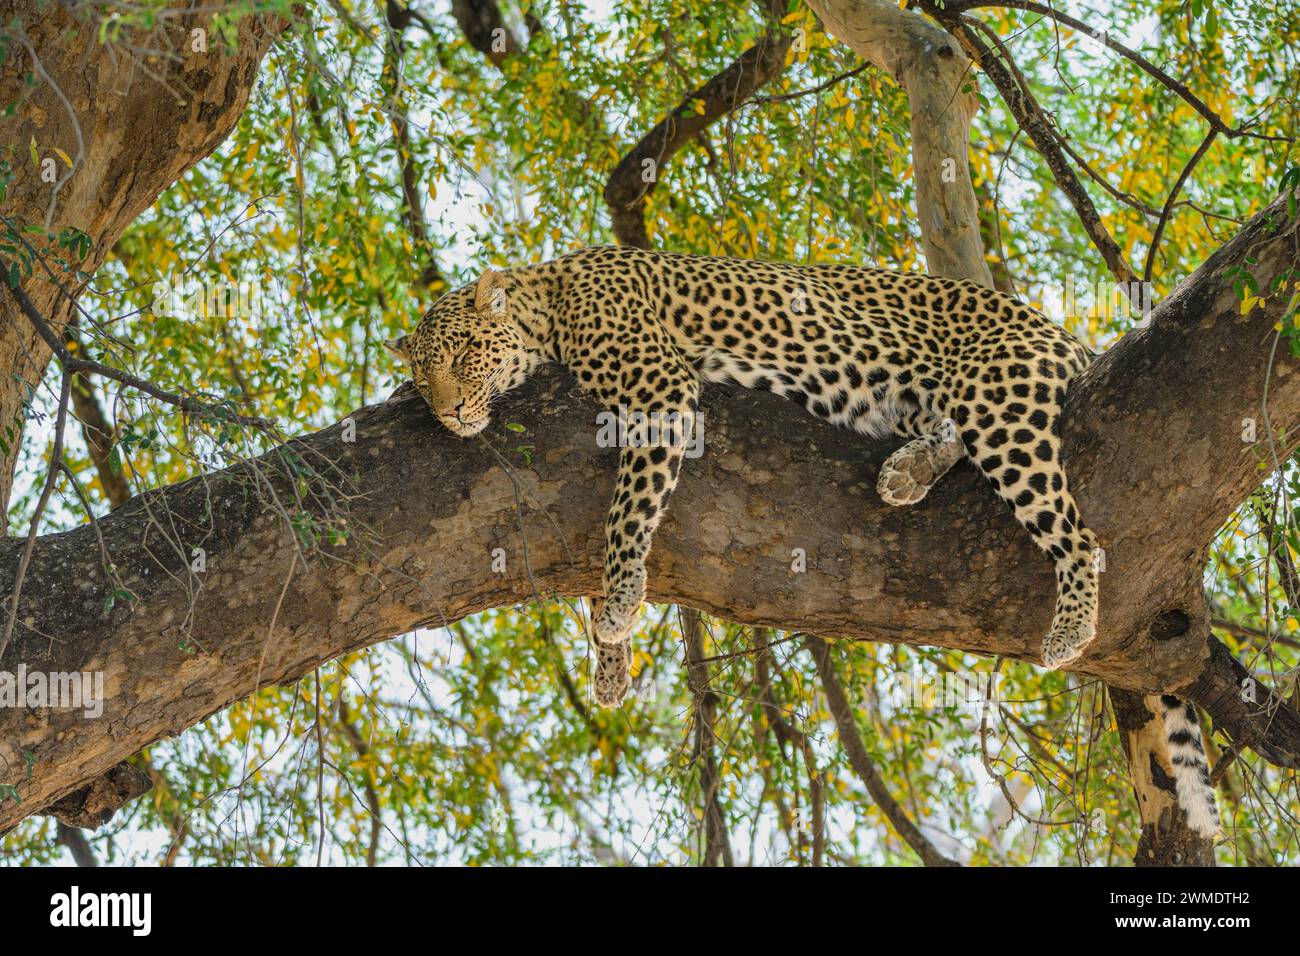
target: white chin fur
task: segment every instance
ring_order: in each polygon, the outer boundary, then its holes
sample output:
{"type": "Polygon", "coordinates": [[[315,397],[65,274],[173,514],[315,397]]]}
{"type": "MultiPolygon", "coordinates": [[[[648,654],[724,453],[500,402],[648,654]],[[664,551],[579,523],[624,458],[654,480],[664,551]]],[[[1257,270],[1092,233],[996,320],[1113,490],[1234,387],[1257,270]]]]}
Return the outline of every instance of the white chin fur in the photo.
{"type": "Polygon", "coordinates": [[[475,436],[486,428],[490,421],[487,417],[471,423],[463,423],[459,421],[455,421],[451,422],[443,421],[443,424],[454,434],[459,437],[466,438],[475,436]]]}

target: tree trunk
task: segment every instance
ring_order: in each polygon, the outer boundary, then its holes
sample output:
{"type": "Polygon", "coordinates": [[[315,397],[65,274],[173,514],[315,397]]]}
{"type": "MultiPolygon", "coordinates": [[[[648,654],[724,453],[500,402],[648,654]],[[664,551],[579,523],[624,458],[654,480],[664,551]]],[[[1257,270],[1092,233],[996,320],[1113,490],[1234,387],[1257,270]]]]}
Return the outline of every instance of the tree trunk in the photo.
{"type": "MultiPolygon", "coordinates": [[[[75,227],[91,238],[90,252],[75,267],[93,275],[127,227],[185,172],[224,141],[244,109],[264,53],[286,23],[271,16],[244,17],[239,21],[237,48],[226,49],[208,14],[174,10],[150,32],[127,30],[111,45],[98,42],[99,16],[93,5],[0,1],[0,33],[9,36],[8,55],[0,64],[0,103],[19,104],[10,116],[0,116],[0,140],[25,157],[31,145],[38,161],[17,162],[0,213],[19,226],[39,226],[56,236],[66,227],[75,227]]],[[[21,434],[25,406],[45,371],[51,352],[7,295],[0,295],[0,354],[15,374],[0,375],[0,434],[8,425],[21,434]]],[[[65,296],[38,264],[24,286],[41,313],[60,331],[74,314],[79,286],[69,286],[65,296]]],[[[8,505],[20,442],[7,439],[8,453],[0,449],[0,505],[8,505]]],[[[61,250],[35,233],[24,236],[38,249],[61,250]]]]}
{"type": "MultiPolygon", "coordinates": [[[[917,180],[917,210],[931,272],[968,279],[1007,290],[1006,271],[1002,262],[996,284],[985,257],[986,234],[991,234],[997,209],[983,215],[968,172],[969,125],[977,106],[971,62],[953,37],[932,22],[881,0],[809,0],[826,25],[861,56],[893,75],[907,90],[912,112],[912,148],[917,180]]],[[[1183,861],[1213,863],[1212,844],[1187,829],[1177,802],[1167,808],[1139,788],[1136,793],[1144,824],[1143,863],[1183,861]],[[1166,840],[1175,830],[1162,821],[1166,816],[1177,819],[1178,838],[1166,840]]],[[[1161,722],[1157,717],[1154,724],[1144,723],[1142,734],[1131,734],[1121,725],[1135,787],[1149,776],[1147,768],[1167,759],[1164,736],[1156,732],[1161,722]]],[[[1082,222],[1104,252],[1114,253],[1114,240],[1097,228],[1096,210],[1087,202],[1079,204],[1082,222]]],[[[1016,103],[1015,116],[1024,116],[1024,103],[1016,103]]]]}
{"type": "Polygon", "coordinates": [[[1110,688],[1109,695],[1123,749],[1129,764],[1133,787],[1142,820],[1141,834],[1134,858],[1135,865],[1156,867],[1179,866],[1214,866],[1213,841],[1194,832],[1187,826],[1186,817],[1179,804],[1171,768],[1168,762],[1165,725],[1159,711],[1140,693],[1110,688]]]}
{"type": "Polygon", "coordinates": [[[922,233],[928,270],[932,274],[967,278],[992,288],[992,277],[984,257],[978,213],[969,170],[969,125],[978,108],[972,64],[954,38],[935,24],[889,0],[810,0],[809,5],[833,35],[868,61],[889,73],[904,88],[909,98],[918,219],[922,233]]]}

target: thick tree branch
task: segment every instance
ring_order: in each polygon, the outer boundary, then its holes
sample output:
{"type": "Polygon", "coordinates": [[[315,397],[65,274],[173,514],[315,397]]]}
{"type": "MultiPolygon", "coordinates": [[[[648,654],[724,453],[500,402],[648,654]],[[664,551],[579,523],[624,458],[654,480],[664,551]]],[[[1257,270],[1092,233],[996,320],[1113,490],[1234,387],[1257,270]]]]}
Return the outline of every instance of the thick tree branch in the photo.
{"type": "Polygon", "coordinates": [[[1134,859],[1136,866],[1214,866],[1214,842],[1191,830],[1178,800],[1172,768],[1168,763],[1165,726],[1157,708],[1141,694],[1111,687],[1108,692],[1122,746],[1130,768],[1135,798],[1139,806],[1142,828],[1134,859]]]}
{"type": "Polygon", "coordinates": [[[1043,157],[1057,184],[1071,204],[1114,279],[1127,290],[1138,290],[1133,303],[1136,307],[1145,307],[1146,301],[1137,284],[1139,277],[1106,227],[1094,204],[1068,162],[1061,144],[1062,140],[1052,122],[1032,94],[1006,48],[992,31],[987,32],[998,49],[996,53],[978,36],[978,29],[989,30],[981,21],[951,13],[932,0],[921,0],[921,6],[952,33],[993,82],[1016,123],[1026,132],[1043,157]]]}
{"type": "Polygon", "coordinates": [[[82,829],[95,829],[107,823],[121,806],[150,791],[153,785],[150,775],[124,760],[44,809],[59,821],[60,826],[82,829]]]}
{"type": "Polygon", "coordinates": [[[388,32],[384,50],[383,90],[390,107],[387,115],[394,137],[395,149],[400,169],[401,187],[403,202],[402,217],[410,233],[418,257],[426,263],[416,280],[418,285],[439,293],[446,291],[447,282],[436,260],[423,210],[423,196],[411,141],[408,103],[403,91],[405,68],[405,30],[416,22],[428,29],[429,25],[420,14],[394,0],[385,0],[385,15],[388,32]]]}
{"type": "Polygon", "coordinates": [[[507,57],[521,52],[523,48],[503,17],[497,4],[492,0],[452,0],[452,13],[466,38],[475,49],[486,55],[493,64],[500,67],[507,57]]]}
{"type": "MultiPolygon", "coordinates": [[[[755,672],[754,698],[762,710],[754,710],[756,751],[761,752],[764,738],[769,728],[775,734],[783,756],[788,745],[797,748],[801,755],[808,780],[808,798],[812,808],[812,866],[823,866],[825,850],[825,777],[819,767],[814,749],[808,735],[792,724],[777,701],[773,686],[774,672],[779,669],[771,648],[771,630],[766,628],[755,628],[754,633],[755,652],[753,656],[755,672]]],[[[802,827],[797,838],[802,841],[802,827]]]]}
{"type": "Polygon", "coordinates": [[[94,391],[93,379],[85,375],[76,375],[72,381],[72,406],[75,417],[80,421],[83,440],[86,444],[101,487],[110,507],[117,507],[130,497],[130,487],[123,469],[114,470],[112,463],[112,449],[115,442],[115,431],[94,391]]]}
{"type": "Polygon", "coordinates": [[[691,762],[697,769],[703,814],[704,830],[703,865],[708,866],[734,866],[727,826],[727,818],[719,792],[721,783],[716,754],[717,741],[718,696],[711,688],[708,666],[704,651],[704,628],[699,612],[690,608],[681,608],[681,625],[685,647],[685,660],[692,703],[693,740],[691,762]]]}
{"type": "MultiPolygon", "coordinates": [[[[41,225],[55,233],[72,226],[91,237],[90,253],[76,267],[93,274],[127,226],[179,177],[224,140],[243,111],[263,55],[287,22],[276,16],[244,16],[237,25],[238,46],[226,48],[206,11],[181,11],[158,22],[155,32],[125,29],[111,47],[98,41],[99,5],[25,2],[8,5],[0,21],[0,40],[8,40],[9,54],[0,65],[0,102],[21,107],[0,118],[0,143],[36,143],[41,158],[58,164],[56,149],[73,158],[73,170],[62,169],[55,185],[43,180],[41,165],[14,163],[14,178],[0,211],[12,222],[41,225]],[[146,67],[138,45],[152,49],[162,45],[175,52],[146,67]],[[191,49],[194,30],[203,31],[209,43],[203,53],[191,49]]],[[[23,422],[22,406],[41,377],[50,354],[49,344],[23,319],[9,298],[0,296],[0,354],[15,360],[11,373],[0,378],[0,422],[23,422]]],[[[36,309],[60,332],[73,313],[74,301],[38,274],[25,281],[36,309]]],[[[7,505],[18,443],[13,441],[10,454],[0,461],[0,505],[7,505]]]]}
{"type": "Polygon", "coordinates": [[[60,821],[56,823],[57,831],[57,841],[66,847],[71,854],[76,865],[84,868],[98,866],[98,861],[86,837],[79,828],[69,826],[60,821]]]}
{"type": "MultiPolygon", "coordinates": [[[[131,496],[130,484],[122,467],[114,470],[111,453],[117,437],[116,427],[109,419],[96,393],[94,379],[85,373],[72,377],[71,388],[72,411],[81,424],[82,437],[88,449],[101,489],[110,507],[118,507],[131,496]]],[[[70,321],[65,331],[67,338],[66,347],[69,352],[79,352],[85,348],[79,337],[78,323],[70,321]]]]}

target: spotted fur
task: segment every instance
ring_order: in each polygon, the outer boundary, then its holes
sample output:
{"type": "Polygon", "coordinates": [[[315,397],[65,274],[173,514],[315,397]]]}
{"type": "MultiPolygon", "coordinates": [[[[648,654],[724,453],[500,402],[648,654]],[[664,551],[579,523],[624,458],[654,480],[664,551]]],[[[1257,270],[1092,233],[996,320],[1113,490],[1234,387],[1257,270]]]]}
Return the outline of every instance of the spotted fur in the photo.
{"type": "MultiPolygon", "coordinates": [[[[432,307],[414,332],[388,345],[410,365],[414,383],[441,422],[458,436],[475,435],[488,424],[490,402],[545,362],[563,362],[604,405],[648,413],[674,413],[693,423],[701,381],[729,381],[784,396],[823,420],[875,437],[896,434],[909,439],[882,467],[877,490],[890,505],[916,504],[955,462],[970,459],[1057,568],[1056,614],[1041,649],[1044,666],[1056,669],[1077,659],[1095,636],[1098,599],[1093,536],[1083,525],[1061,464],[1060,419],[1067,386],[1092,357],[1068,332],[1014,297],[966,281],[844,265],[806,266],[646,251],[625,246],[584,249],[543,264],[484,274],[477,283],[447,294],[432,307]]],[[[596,603],[593,630],[598,645],[596,695],[601,704],[617,704],[629,687],[627,644],[644,596],[646,555],[680,470],[681,446],[622,448],[615,494],[606,524],[604,598],[596,603]]]]}

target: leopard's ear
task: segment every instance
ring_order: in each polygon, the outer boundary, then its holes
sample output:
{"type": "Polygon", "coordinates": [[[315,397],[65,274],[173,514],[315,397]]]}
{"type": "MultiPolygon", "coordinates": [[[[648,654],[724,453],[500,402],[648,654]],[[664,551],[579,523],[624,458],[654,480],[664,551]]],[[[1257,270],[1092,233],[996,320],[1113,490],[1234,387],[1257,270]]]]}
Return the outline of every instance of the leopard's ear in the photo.
{"type": "Polygon", "coordinates": [[[385,341],[385,347],[389,352],[402,361],[409,363],[410,359],[408,349],[409,339],[409,335],[404,335],[397,338],[385,341]]]}
{"type": "Polygon", "coordinates": [[[475,307],[477,311],[495,318],[504,318],[506,311],[506,280],[502,274],[490,269],[486,269],[478,281],[475,294],[475,307]]]}

